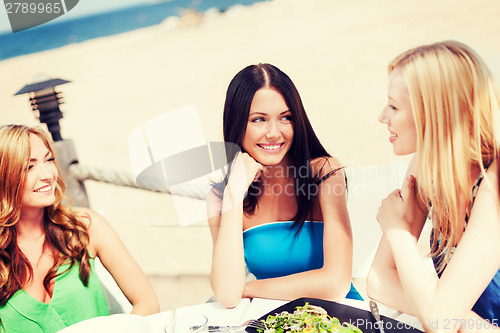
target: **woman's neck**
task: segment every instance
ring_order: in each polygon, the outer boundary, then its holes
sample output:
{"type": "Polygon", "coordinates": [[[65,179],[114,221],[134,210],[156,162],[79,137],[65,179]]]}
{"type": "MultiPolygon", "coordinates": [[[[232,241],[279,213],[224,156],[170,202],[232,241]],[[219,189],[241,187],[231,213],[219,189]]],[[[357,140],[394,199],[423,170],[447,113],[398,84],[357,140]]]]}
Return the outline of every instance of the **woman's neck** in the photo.
{"type": "Polygon", "coordinates": [[[16,226],[17,233],[19,238],[31,238],[35,236],[38,237],[44,233],[43,222],[44,213],[44,209],[22,209],[21,216],[16,226]]]}
{"type": "Polygon", "coordinates": [[[261,180],[270,183],[288,183],[289,178],[295,178],[294,175],[296,171],[293,166],[289,165],[288,161],[285,157],[278,165],[270,166],[265,166],[264,170],[261,174],[261,180]]]}

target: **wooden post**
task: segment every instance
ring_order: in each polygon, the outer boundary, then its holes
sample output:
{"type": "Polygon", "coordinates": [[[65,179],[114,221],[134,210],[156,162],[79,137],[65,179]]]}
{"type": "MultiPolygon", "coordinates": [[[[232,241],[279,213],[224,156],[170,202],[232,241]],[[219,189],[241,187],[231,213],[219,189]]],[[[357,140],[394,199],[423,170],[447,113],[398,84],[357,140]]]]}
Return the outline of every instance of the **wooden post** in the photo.
{"type": "Polygon", "coordinates": [[[54,148],[59,169],[60,169],[61,175],[65,181],[66,185],[66,195],[72,198],[73,206],[86,207],[90,207],[89,201],[83,181],[79,181],[70,176],[68,172],[70,166],[75,163],[78,163],[78,159],[76,153],[72,140],[62,140],[53,142],[52,145],[54,148]]]}

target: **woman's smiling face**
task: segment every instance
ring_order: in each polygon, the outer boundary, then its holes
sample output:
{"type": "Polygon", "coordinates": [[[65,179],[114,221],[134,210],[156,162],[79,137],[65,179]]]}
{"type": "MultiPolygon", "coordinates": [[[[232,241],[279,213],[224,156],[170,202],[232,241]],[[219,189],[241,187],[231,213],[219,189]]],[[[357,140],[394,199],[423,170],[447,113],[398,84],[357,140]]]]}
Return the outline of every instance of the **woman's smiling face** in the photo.
{"type": "Polygon", "coordinates": [[[389,140],[393,145],[394,154],[399,155],[405,155],[415,153],[417,148],[417,134],[407,85],[400,70],[396,69],[391,74],[389,78],[388,95],[388,102],[386,106],[380,114],[378,119],[382,123],[387,125],[390,132],[390,136],[389,140]]]}
{"type": "Polygon", "coordinates": [[[267,166],[277,165],[281,163],[292,145],[294,133],[292,121],[292,113],[289,109],[283,97],[276,89],[265,87],[258,90],[255,94],[252,101],[249,113],[249,117],[242,145],[244,150],[260,163],[267,166]]]}
{"type": "Polygon", "coordinates": [[[55,201],[55,196],[54,194],[57,183],[58,173],[52,154],[45,145],[43,141],[36,134],[30,134],[29,136],[31,149],[29,167],[27,172],[22,200],[22,205],[23,209],[38,209],[52,205],[55,201]]]}

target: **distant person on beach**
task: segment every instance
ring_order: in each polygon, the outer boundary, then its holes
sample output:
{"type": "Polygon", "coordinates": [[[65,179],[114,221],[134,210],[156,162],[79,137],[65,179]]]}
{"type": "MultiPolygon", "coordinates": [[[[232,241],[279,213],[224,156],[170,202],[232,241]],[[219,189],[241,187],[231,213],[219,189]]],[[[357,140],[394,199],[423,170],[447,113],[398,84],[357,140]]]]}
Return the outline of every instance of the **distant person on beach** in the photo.
{"type": "Polygon", "coordinates": [[[396,57],[389,65],[388,102],[378,119],[388,127],[395,155],[415,154],[411,163],[402,190],[396,190],[383,201],[377,216],[383,236],[367,280],[367,295],[392,307],[417,316],[427,332],[471,331],[478,332],[484,329],[498,329],[500,318],[500,189],[499,181],[500,123],[499,91],[493,76],[482,59],[470,47],[455,41],[446,41],[411,49],[396,57]],[[432,218],[431,253],[435,270],[430,270],[418,251],[416,244],[429,212],[432,218]]]}
{"type": "Polygon", "coordinates": [[[351,283],[352,259],[352,234],[346,203],[346,182],[342,165],[326,152],[315,134],[306,114],[297,89],[288,76],[272,64],[260,64],[246,67],[233,78],[227,91],[223,117],[224,142],[236,145],[242,149],[235,156],[225,180],[214,187],[208,198],[209,223],[213,239],[213,257],[211,277],[211,285],[219,303],[227,307],[236,307],[242,298],[265,298],[291,300],[300,297],[313,297],[332,300],[341,300],[346,297],[362,299],[351,283]],[[247,282],[245,267],[258,279],[247,282]]]}
{"type": "Polygon", "coordinates": [[[110,273],[133,306],[132,314],[147,315],[160,311],[154,292],[145,275],[129,253],[115,232],[102,216],[89,209],[71,208],[62,203],[65,185],[57,167],[54,154],[47,135],[40,128],[17,125],[0,126],[0,187],[1,206],[0,215],[0,332],[56,332],[75,323],[98,316],[109,315],[108,308],[101,284],[95,272],[94,260],[97,256],[110,273]]]}

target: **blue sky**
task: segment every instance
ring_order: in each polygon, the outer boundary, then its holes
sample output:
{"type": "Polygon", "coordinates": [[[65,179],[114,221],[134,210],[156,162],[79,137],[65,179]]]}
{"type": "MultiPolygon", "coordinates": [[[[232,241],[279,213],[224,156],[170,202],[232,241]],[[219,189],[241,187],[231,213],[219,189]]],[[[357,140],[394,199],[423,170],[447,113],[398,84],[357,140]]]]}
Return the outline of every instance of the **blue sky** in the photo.
{"type": "MultiPolygon", "coordinates": [[[[64,20],[81,16],[89,15],[89,14],[107,11],[119,8],[122,8],[139,4],[154,2],[153,0],[79,0],[78,4],[69,12],[63,16],[53,21],[64,20]]],[[[6,10],[3,4],[0,9],[0,32],[10,31],[11,29],[6,10]]],[[[28,1],[30,2],[34,0],[28,1]]]]}

